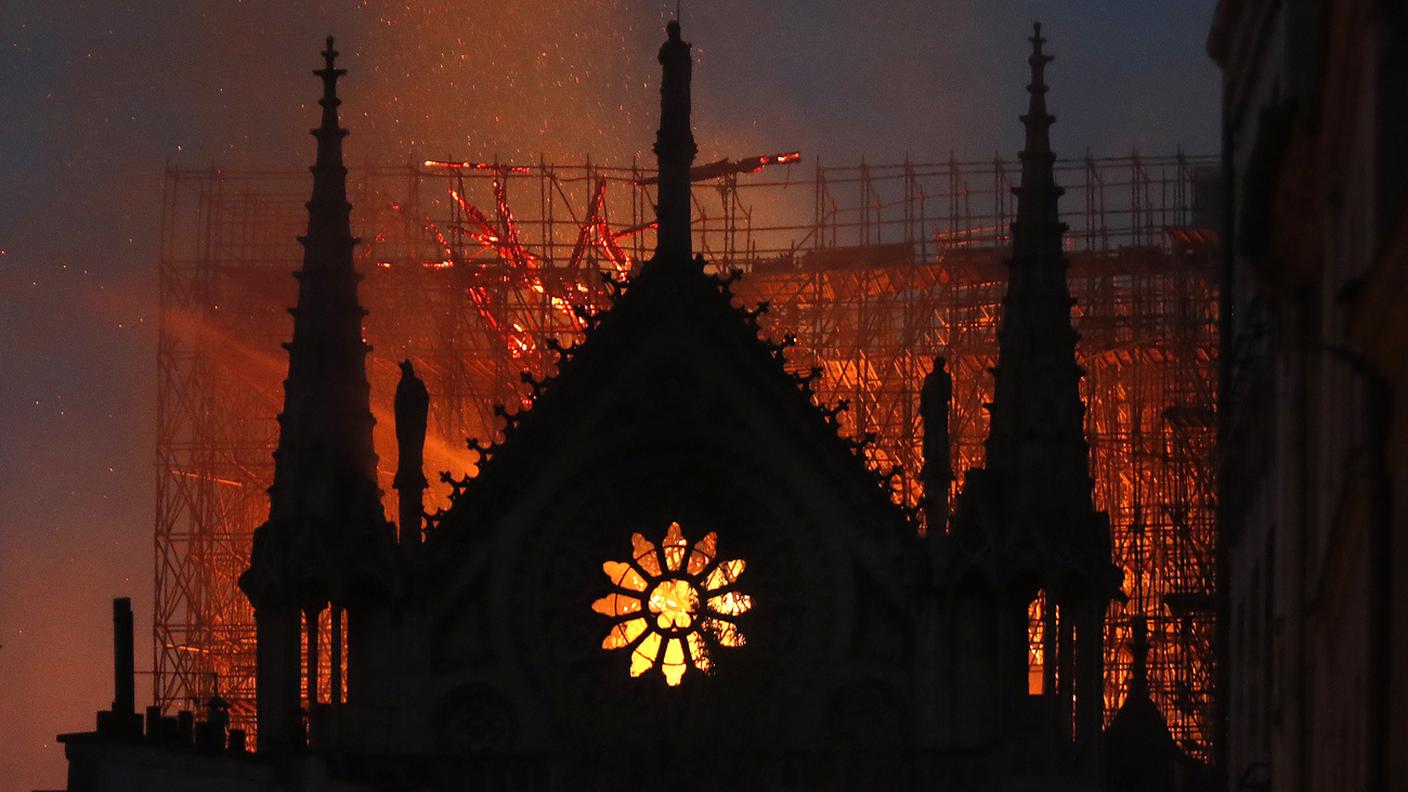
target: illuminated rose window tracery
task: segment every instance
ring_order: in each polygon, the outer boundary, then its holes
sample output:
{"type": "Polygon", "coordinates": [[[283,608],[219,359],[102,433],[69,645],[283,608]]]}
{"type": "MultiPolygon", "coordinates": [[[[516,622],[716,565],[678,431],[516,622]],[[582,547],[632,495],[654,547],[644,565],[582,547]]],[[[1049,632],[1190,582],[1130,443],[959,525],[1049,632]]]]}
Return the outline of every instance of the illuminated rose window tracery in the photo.
{"type": "Polygon", "coordinates": [[[720,560],[717,554],[717,533],[710,532],[690,546],[678,522],[671,523],[659,548],[638,533],[632,535],[632,556],[628,562],[608,561],[602,565],[615,590],[594,602],[591,608],[615,621],[602,643],[603,650],[629,649],[631,677],[640,677],[658,666],[668,685],[678,686],[689,668],[708,673],[712,668],[711,653],[718,647],[740,647],[747,641],[736,619],[752,608],[752,598],[734,588],[746,565],[742,559],[720,560]]]}

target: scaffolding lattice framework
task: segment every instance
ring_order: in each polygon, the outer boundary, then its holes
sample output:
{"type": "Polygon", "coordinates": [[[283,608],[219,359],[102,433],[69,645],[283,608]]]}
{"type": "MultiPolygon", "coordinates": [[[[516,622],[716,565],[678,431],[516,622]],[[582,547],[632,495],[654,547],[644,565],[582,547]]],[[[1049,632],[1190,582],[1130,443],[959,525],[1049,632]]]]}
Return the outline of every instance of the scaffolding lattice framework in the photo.
{"type": "MultiPolygon", "coordinates": [[[[1151,690],[1181,744],[1196,756],[1210,753],[1213,572],[1212,400],[1217,346],[1213,223],[1215,158],[1177,156],[1059,160],[1077,325],[1097,507],[1109,511],[1129,603],[1113,605],[1107,623],[1107,713],[1123,700],[1129,615],[1149,617],[1151,690]]],[[[855,436],[874,435],[866,456],[878,470],[902,467],[894,497],[911,506],[920,499],[918,390],[936,354],[946,356],[955,383],[951,425],[956,492],[964,471],[981,463],[1000,305],[1015,162],[992,161],[814,167],[727,174],[694,186],[696,245],[716,269],[747,274],[734,289],[742,301],[770,303],[762,324],[774,338],[795,334],[789,365],[824,372],[814,386],[821,401],[847,400],[844,427],[855,436]]],[[[299,250],[306,176],[300,173],[167,170],[161,245],[154,656],[156,701],[167,710],[197,706],[218,687],[238,724],[253,726],[253,617],[235,581],[246,566],[250,534],[266,515],[286,336],[299,250]]],[[[395,514],[390,404],[400,359],[413,358],[433,397],[426,466],[458,475],[474,472],[465,437],[489,438],[498,430],[494,404],[528,405],[522,372],[546,373],[550,340],[573,344],[583,323],[576,310],[597,310],[608,302],[601,273],[623,276],[653,248],[653,195],[641,168],[539,163],[529,165],[435,162],[354,169],[350,183],[359,248],[378,446],[389,513],[395,514]]],[[[435,481],[431,502],[443,501],[451,482],[435,481]]]]}

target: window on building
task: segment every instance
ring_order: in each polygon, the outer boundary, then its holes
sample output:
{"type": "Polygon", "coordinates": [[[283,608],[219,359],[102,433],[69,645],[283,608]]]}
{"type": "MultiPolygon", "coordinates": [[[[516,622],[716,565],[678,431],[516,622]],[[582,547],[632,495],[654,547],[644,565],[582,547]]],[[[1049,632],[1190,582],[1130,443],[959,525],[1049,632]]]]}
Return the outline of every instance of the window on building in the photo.
{"type": "Polygon", "coordinates": [[[691,545],[685,538],[680,524],[673,522],[658,547],[637,532],[631,536],[632,554],[628,561],[607,561],[602,566],[614,590],[593,602],[592,609],[614,621],[602,644],[602,649],[630,651],[629,675],[637,678],[658,667],[669,686],[678,686],[690,668],[706,673],[713,668],[712,654],[718,649],[743,646],[746,640],[737,620],[752,608],[752,598],[737,588],[737,582],[746,567],[743,559],[721,560],[717,553],[717,533],[710,532],[691,545]]]}
{"type": "Polygon", "coordinates": [[[1044,590],[1038,592],[1036,596],[1028,605],[1028,695],[1042,695],[1045,691],[1044,679],[1045,673],[1045,648],[1044,644],[1046,632],[1045,622],[1047,599],[1044,590]]]}

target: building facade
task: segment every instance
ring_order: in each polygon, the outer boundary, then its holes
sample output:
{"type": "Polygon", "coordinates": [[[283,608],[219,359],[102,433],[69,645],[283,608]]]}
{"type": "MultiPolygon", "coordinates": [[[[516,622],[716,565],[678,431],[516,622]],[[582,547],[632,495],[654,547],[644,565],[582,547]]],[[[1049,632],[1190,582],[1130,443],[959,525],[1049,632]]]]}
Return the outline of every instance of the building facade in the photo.
{"type": "Polygon", "coordinates": [[[1408,759],[1404,753],[1408,681],[1401,660],[1408,655],[1408,602],[1403,563],[1408,549],[1403,493],[1408,492],[1408,430],[1404,420],[1408,386],[1408,319],[1401,307],[1408,292],[1408,162],[1403,154],[1408,136],[1408,18],[1401,4],[1354,0],[1222,0],[1215,18],[1208,48],[1224,72],[1224,158],[1229,192],[1224,299],[1219,468],[1224,602],[1223,753],[1229,789],[1408,789],[1408,759]]]}

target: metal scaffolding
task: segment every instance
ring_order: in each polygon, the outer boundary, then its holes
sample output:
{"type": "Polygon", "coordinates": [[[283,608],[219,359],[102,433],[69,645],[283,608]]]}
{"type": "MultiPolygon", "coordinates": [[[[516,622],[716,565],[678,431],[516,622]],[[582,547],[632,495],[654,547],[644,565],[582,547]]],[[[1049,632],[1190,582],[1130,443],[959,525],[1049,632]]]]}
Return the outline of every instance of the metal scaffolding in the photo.
{"type": "MultiPolygon", "coordinates": [[[[874,434],[869,461],[880,470],[902,465],[894,497],[911,506],[921,497],[918,392],[936,354],[946,356],[955,382],[951,433],[956,476],[981,463],[1002,293],[1016,163],[1004,160],[803,168],[773,154],[703,174],[694,189],[696,246],[717,270],[746,273],[734,289],[741,301],[770,303],[763,324],[773,337],[796,335],[788,360],[797,370],[822,369],[815,387],[824,401],[846,400],[845,427],[856,436],[874,434]]],[[[1107,711],[1112,714],[1123,698],[1130,615],[1149,617],[1151,689],[1177,740],[1192,754],[1207,757],[1211,727],[1213,549],[1212,418],[1216,350],[1215,207],[1216,159],[1180,155],[1059,161],[1079,343],[1097,507],[1109,511],[1129,602],[1113,605],[1107,624],[1107,711]]],[[[653,247],[653,186],[639,167],[430,161],[354,170],[350,185],[358,234],[376,430],[389,513],[397,512],[390,478],[396,463],[390,404],[400,359],[412,358],[433,396],[426,467],[459,476],[475,472],[464,438],[490,438],[498,429],[495,404],[527,404],[522,372],[546,373],[549,339],[573,344],[584,322],[578,313],[608,304],[603,274],[628,275],[653,247]]],[[[253,725],[253,614],[235,582],[247,564],[251,531],[265,518],[285,360],[279,346],[291,330],[284,310],[294,302],[306,173],[170,170],[166,173],[160,287],[155,659],[157,700],[166,709],[189,708],[219,688],[238,724],[253,725]]],[[[443,502],[451,484],[434,482],[430,502],[443,502]]]]}

